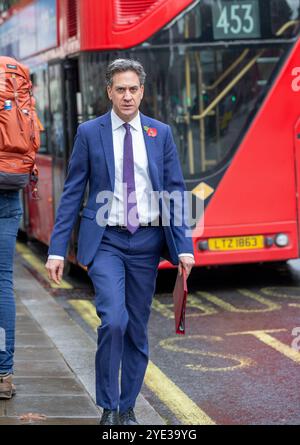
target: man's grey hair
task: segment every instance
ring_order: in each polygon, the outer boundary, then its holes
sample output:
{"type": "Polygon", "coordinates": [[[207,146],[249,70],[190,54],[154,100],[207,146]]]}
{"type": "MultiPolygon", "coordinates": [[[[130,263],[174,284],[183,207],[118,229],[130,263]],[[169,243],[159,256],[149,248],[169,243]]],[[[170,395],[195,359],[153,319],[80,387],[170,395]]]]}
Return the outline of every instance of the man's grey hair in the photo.
{"type": "Polygon", "coordinates": [[[123,59],[119,58],[114,60],[108,65],[106,73],[106,80],[107,86],[112,86],[114,74],[127,71],[133,71],[138,75],[141,85],[144,85],[146,76],[144,69],[141,63],[133,59],[123,59]]]}

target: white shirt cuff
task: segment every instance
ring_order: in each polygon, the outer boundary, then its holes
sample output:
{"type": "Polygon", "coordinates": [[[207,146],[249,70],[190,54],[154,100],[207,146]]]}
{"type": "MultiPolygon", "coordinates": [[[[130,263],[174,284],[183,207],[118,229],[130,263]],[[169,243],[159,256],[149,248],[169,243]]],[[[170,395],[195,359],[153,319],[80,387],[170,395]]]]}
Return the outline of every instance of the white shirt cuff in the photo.
{"type": "Polygon", "coordinates": [[[57,255],[49,255],[48,258],[49,260],[54,259],[64,260],[64,257],[57,255]]]}
{"type": "Polygon", "coordinates": [[[178,254],[178,256],[179,258],[185,256],[190,257],[194,259],[194,255],[190,253],[180,253],[182,254],[178,254]]]}

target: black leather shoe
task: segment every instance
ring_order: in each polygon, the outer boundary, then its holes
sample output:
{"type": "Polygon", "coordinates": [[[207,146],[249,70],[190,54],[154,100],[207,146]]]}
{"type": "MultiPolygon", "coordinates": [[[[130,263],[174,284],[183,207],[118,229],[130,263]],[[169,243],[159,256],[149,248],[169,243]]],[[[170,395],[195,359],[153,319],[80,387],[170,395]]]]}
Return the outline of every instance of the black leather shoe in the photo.
{"type": "Polygon", "coordinates": [[[119,415],[119,419],[120,425],[139,425],[139,423],[137,422],[133,408],[129,408],[128,410],[123,413],[119,415]]]}
{"type": "Polygon", "coordinates": [[[102,415],[100,422],[100,425],[119,425],[119,417],[118,412],[119,411],[115,410],[106,409],[104,407],[102,415]]]}

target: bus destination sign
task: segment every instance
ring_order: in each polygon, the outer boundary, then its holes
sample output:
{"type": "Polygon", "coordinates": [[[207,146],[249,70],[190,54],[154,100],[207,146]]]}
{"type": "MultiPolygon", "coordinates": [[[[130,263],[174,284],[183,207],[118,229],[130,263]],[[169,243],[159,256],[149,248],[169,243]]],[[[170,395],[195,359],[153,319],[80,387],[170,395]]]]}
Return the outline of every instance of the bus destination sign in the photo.
{"type": "Polygon", "coordinates": [[[236,1],[224,1],[222,0],[217,2],[213,2],[212,8],[213,16],[213,25],[214,39],[218,40],[222,39],[255,38],[260,38],[260,25],[258,0],[236,1]]]}

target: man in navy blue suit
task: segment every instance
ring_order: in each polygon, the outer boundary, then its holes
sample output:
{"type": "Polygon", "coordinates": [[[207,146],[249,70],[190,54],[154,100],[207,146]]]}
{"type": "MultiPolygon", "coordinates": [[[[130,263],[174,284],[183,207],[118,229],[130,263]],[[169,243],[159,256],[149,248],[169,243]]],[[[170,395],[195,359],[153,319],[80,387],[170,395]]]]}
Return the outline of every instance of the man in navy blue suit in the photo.
{"type": "Polygon", "coordinates": [[[98,346],[96,354],[96,403],[104,409],[100,424],[109,425],[133,425],[138,423],[133,409],[142,385],[148,362],[148,343],[147,328],[159,262],[162,255],[178,267],[180,273],[185,269],[188,276],[194,263],[193,248],[186,216],[185,187],[175,144],[169,126],[139,113],[139,107],[143,96],[146,73],[140,63],[130,59],[117,59],[108,66],[106,75],[108,96],[112,103],[112,110],[104,115],[81,124],[78,129],[65,183],[49,248],[49,256],[46,265],[50,279],[57,283],[61,280],[70,235],[80,210],[87,183],[89,183],[89,194],[87,203],[82,212],[77,255],[78,262],[87,267],[89,275],[94,285],[96,309],[101,322],[98,332],[98,346]],[[118,379],[121,366],[121,387],[118,379]],[[168,200],[173,193],[176,197],[168,200]]]}

